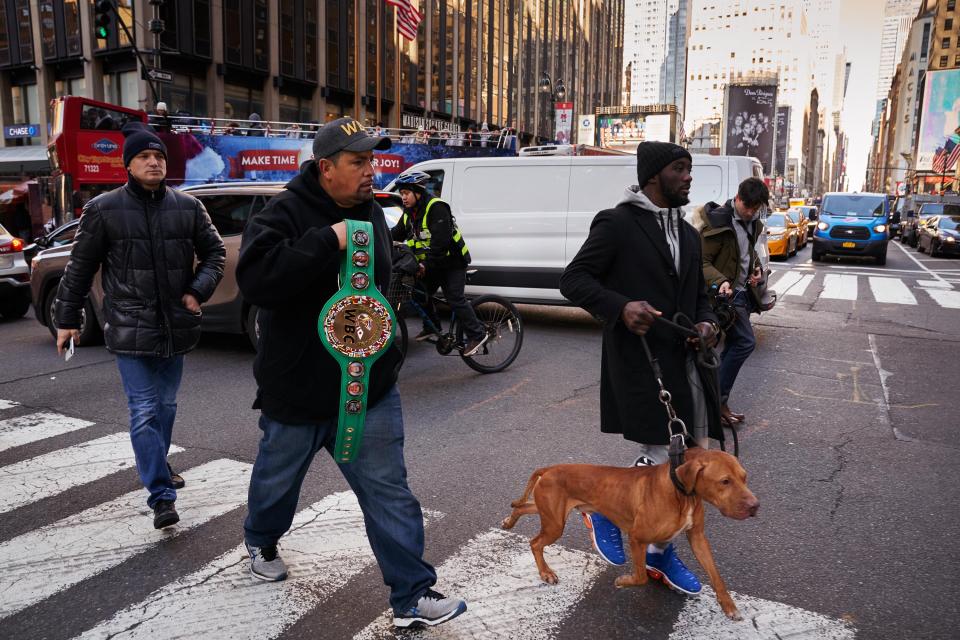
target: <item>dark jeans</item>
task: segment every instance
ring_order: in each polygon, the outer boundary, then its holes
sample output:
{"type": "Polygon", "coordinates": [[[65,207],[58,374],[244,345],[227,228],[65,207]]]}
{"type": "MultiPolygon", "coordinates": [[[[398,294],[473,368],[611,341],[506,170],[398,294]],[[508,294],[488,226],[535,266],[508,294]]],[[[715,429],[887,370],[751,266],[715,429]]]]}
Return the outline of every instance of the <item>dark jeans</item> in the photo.
{"type": "MultiPolygon", "coordinates": [[[[363,513],[367,536],[384,578],[391,590],[390,603],[396,613],[404,611],[415,604],[421,595],[437,581],[434,568],[423,560],[424,542],[423,516],[420,506],[407,484],[403,452],[404,433],[400,396],[395,386],[366,415],[362,445],[354,462],[337,466],[357,497],[363,513]]],[[[315,454],[323,447],[332,455],[337,429],[337,418],[330,419],[314,424],[291,425],[278,422],[262,414],[259,425],[263,433],[251,477],[248,499],[248,515],[244,525],[246,542],[257,547],[274,545],[292,524],[303,480],[315,454]]]]}
{"type": "Polygon", "coordinates": [[[750,315],[753,309],[753,303],[748,292],[744,291],[737,291],[732,301],[737,313],[737,319],[727,331],[725,337],[719,372],[721,402],[726,403],[742,366],[755,348],[756,341],[750,319],[750,315]]]}
{"type": "Polygon", "coordinates": [[[451,307],[459,320],[468,339],[481,339],[485,333],[484,326],[478,319],[470,303],[466,300],[464,293],[466,278],[466,269],[461,268],[438,271],[428,271],[422,281],[427,293],[427,302],[426,309],[438,330],[442,327],[435,308],[430,298],[438,287],[442,289],[445,299],[451,307]]]}
{"type": "Polygon", "coordinates": [[[172,429],[176,414],[177,406],[176,398],[183,371],[183,355],[166,358],[158,357],[117,355],[117,362],[124,389],[127,396],[130,415],[130,434],[138,471],[142,483],[149,492],[148,505],[152,508],[158,500],[176,501],[176,492],[172,485],[166,459],[171,442],[172,429]]]}

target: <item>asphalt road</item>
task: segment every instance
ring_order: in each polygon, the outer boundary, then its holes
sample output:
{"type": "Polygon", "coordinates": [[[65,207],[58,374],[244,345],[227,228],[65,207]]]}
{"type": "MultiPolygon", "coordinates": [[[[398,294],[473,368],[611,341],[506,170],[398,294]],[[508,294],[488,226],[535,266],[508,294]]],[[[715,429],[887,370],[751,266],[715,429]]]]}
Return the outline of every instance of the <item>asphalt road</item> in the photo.
{"type": "MultiPolygon", "coordinates": [[[[524,540],[538,531],[535,516],[520,521],[514,537],[502,537],[497,528],[534,468],[561,462],[628,464],[635,454],[628,441],[598,432],[600,333],[592,319],[576,309],[525,307],[524,347],[516,363],[500,375],[478,375],[454,357],[441,357],[425,345],[414,345],[401,375],[409,481],[428,514],[427,558],[441,568],[440,591],[472,594],[468,614],[424,637],[560,638],[954,638],[960,618],[957,533],[960,524],[955,392],[960,370],[960,259],[933,259],[893,244],[885,267],[850,261],[811,264],[809,247],[787,261],[773,263],[773,287],[783,284],[777,308],[755,320],[759,346],[740,375],[731,404],[749,417],[739,436],[750,485],[762,503],[758,518],[732,522],[709,506],[706,527],[719,566],[747,621],[724,622],[710,593],[689,600],[652,583],[640,589],[617,590],[612,581],[625,570],[598,563],[579,519],[572,516],[558,546],[559,587],[540,584],[524,540]]],[[[240,469],[254,461],[258,437],[250,352],[241,336],[208,335],[187,359],[173,442],[183,449],[169,458],[188,480],[180,501],[207,490],[221,508],[197,514],[191,529],[185,512],[181,535],[156,536],[150,528],[134,468],[98,468],[83,454],[63,472],[36,470],[51,457],[127,429],[127,412],[115,363],[102,347],[81,348],[68,365],[57,357],[49,333],[31,317],[0,323],[0,435],[16,431],[18,418],[46,411],[93,424],[0,450],[0,496],[20,498],[15,507],[0,505],[0,560],[14,572],[0,571],[0,636],[12,638],[71,638],[97,627],[88,637],[249,637],[324,638],[381,637],[388,592],[364,549],[331,551],[293,567],[288,585],[251,584],[235,549],[242,539],[245,484],[222,489],[193,469],[219,459],[240,469]],[[57,475],[62,486],[41,495],[29,482],[57,475]],[[137,505],[110,512],[105,506],[132,491],[137,505]],[[236,577],[217,583],[221,556],[233,564],[236,577]],[[313,574],[301,584],[293,580],[298,571],[313,574]]],[[[304,485],[301,508],[347,490],[333,463],[318,456],[304,485]]],[[[705,579],[683,540],[679,553],[705,579]]],[[[292,540],[284,554],[301,552],[292,540]]]]}

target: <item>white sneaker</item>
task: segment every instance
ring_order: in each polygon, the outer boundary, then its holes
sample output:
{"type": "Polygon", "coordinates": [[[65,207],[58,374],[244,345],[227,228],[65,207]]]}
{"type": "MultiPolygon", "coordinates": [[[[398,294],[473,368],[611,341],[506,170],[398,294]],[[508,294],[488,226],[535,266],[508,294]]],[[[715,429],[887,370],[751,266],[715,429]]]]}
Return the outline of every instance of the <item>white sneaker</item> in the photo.
{"type": "Polygon", "coordinates": [[[394,626],[402,628],[421,626],[435,626],[447,621],[467,611],[467,605],[462,599],[448,598],[429,588],[426,593],[420,597],[415,606],[400,614],[394,614],[394,626]]]}

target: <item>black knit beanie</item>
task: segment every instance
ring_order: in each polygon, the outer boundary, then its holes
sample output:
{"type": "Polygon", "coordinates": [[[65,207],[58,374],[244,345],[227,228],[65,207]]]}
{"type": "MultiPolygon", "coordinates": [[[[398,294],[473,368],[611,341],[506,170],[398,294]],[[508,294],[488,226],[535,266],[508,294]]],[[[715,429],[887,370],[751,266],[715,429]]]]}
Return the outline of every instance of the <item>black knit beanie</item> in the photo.
{"type": "Polygon", "coordinates": [[[658,174],[671,163],[679,159],[686,159],[692,161],[691,154],[681,146],[672,143],[662,142],[641,142],[637,148],[637,171],[639,188],[643,188],[651,178],[658,174]]]}
{"type": "Polygon", "coordinates": [[[131,122],[123,127],[122,132],[125,137],[123,148],[123,157],[124,167],[128,167],[132,159],[141,152],[149,149],[160,151],[166,160],[167,156],[167,148],[160,138],[156,135],[150,126],[141,122],[131,122]]]}

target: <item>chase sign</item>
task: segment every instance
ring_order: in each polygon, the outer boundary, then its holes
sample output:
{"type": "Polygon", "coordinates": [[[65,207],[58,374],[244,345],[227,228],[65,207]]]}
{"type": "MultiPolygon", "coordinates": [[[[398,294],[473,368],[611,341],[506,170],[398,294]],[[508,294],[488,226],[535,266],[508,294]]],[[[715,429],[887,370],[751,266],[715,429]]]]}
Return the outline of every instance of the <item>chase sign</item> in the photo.
{"type": "Polygon", "coordinates": [[[15,124],[13,125],[4,125],[4,138],[9,139],[37,137],[40,133],[40,124],[15,124]]]}

